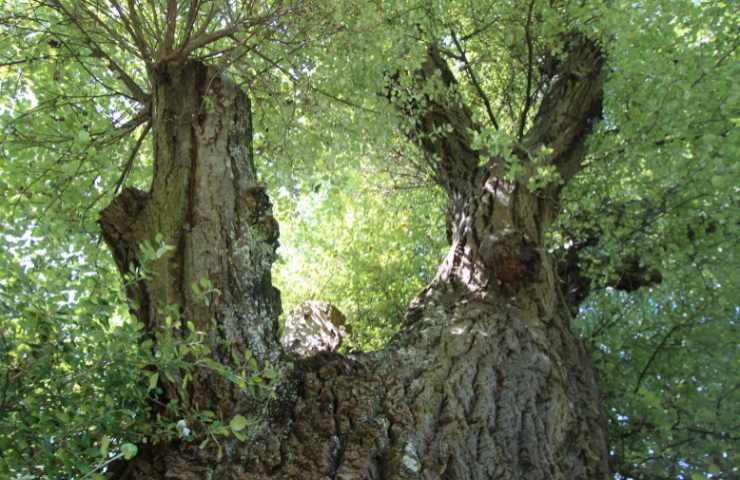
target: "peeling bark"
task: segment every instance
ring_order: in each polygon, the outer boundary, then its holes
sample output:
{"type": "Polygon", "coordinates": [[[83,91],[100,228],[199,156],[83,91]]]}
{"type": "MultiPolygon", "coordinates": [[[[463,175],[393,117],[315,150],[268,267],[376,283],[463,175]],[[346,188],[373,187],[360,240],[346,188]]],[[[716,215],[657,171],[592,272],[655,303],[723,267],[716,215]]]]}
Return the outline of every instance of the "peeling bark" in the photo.
{"type": "MultiPolygon", "coordinates": [[[[544,228],[557,211],[557,200],[503,180],[497,160],[482,166],[468,136],[473,124],[464,106],[432,101],[429,111],[407,110],[407,115],[420,113],[412,136],[433,156],[438,180],[448,192],[451,248],[434,281],[412,302],[400,333],[379,353],[347,355],[325,352],[306,358],[282,356],[275,329],[279,299],[268,278],[278,234],[265,194],[256,185],[250,149],[249,103],[236,87],[214,71],[197,64],[160,67],[155,73],[154,120],[156,163],[151,193],[126,191],[104,211],[100,224],[122,272],[140,264],[140,244],[160,233],[176,250],[154,263],[154,276],[128,288],[135,314],[152,329],[163,326],[162,304],[176,304],[182,317],[208,332],[218,360],[230,362],[226,350],[233,345],[253,351],[262,362],[279,362],[283,376],[258,433],[244,443],[232,438],[223,440],[221,449],[177,442],[146,449],[119,478],[217,479],[603,479],[608,478],[606,432],[591,360],[569,326],[571,305],[563,293],[551,258],[544,249],[544,228]],[[192,297],[188,285],[205,274],[222,293],[207,307],[192,297]],[[452,126],[441,136],[426,135],[441,124],[452,126]]],[[[577,76],[565,70],[549,91],[555,98],[544,101],[523,149],[554,144],[553,162],[564,169],[577,168],[580,145],[600,109],[603,76],[597,47],[587,43],[572,48],[588,50],[590,57],[577,76]]],[[[196,406],[210,405],[225,417],[251,413],[248,397],[204,373],[190,389],[196,406]]],[[[455,80],[433,48],[420,78],[441,70],[441,78],[451,86],[455,80]]]]}

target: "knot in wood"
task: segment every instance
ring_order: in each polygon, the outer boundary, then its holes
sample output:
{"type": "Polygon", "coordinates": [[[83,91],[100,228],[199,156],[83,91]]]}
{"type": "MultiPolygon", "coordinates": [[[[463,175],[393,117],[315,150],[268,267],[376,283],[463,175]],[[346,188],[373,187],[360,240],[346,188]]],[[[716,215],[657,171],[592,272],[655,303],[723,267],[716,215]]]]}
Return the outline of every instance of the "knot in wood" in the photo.
{"type": "Polygon", "coordinates": [[[242,196],[242,201],[240,206],[244,211],[248,218],[252,219],[252,223],[256,223],[257,219],[261,218],[266,213],[271,212],[272,205],[266,192],[264,187],[260,185],[256,185],[247,189],[242,196]]]}
{"type": "Polygon", "coordinates": [[[508,233],[498,238],[493,247],[493,269],[496,280],[501,284],[517,290],[536,279],[540,271],[541,258],[535,246],[523,236],[517,233],[508,233]]]}

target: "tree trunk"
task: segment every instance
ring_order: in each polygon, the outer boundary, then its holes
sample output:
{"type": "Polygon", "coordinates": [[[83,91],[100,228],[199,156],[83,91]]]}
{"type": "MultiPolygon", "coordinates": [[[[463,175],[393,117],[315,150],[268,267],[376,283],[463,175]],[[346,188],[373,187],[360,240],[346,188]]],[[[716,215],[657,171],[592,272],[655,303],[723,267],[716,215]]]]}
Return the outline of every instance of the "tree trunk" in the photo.
{"type": "MultiPolygon", "coordinates": [[[[479,156],[466,141],[470,119],[465,110],[442,105],[444,116],[431,111],[421,114],[417,129],[433,129],[440,118],[453,125],[453,133],[421,146],[442,153],[437,174],[449,193],[450,251],[434,281],[411,303],[402,331],[379,353],[344,355],[326,352],[303,360],[281,353],[275,326],[280,300],[269,279],[278,234],[267,197],[256,184],[251,155],[248,99],[216,71],[194,63],[158,68],[154,73],[155,174],[150,194],[127,189],[102,213],[101,226],[122,273],[141,265],[142,243],[159,235],[175,249],[153,263],[151,276],[127,286],[135,315],[152,330],[167,328],[166,315],[175,306],[181,320],[204,330],[218,360],[239,370],[244,358],[231,352],[252,351],[262,366],[269,362],[282,371],[276,398],[268,401],[259,431],[245,442],[231,437],[203,448],[180,440],[143,449],[137,459],[116,473],[119,478],[217,479],[608,479],[606,433],[590,358],[569,327],[572,305],[566,301],[544,244],[545,219],[551,217],[556,205],[516,183],[502,181],[498,164],[479,165],[479,156]],[[190,285],[206,275],[220,292],[208,305],[194,297],[190,285]]],[[[216,410],[225,419],[254,412],[254,399],[207,370],[195,372],[183,395],[182,379],[168,380],[164,401],[177,398],[195,408],[216,410]]],[[[570,154],[588,130],[601,91],[600,62],[578,109],[590,111],[559,127],[558,162],[570,154]]],[[[552,133],[543,122],[556,124],[564,106],[544,103],[528,141],[532,149],[552,133]]],[[[552,92],[563,97],[579,82],[568,78],[569,85],[553,85],[552,92]]],[[[443,68],[432,50],[426,69],[443,68]]]]}
{"type": "MultiPolygon", "coordinates": [[[[189,327],[204,332],[215,359],[225,365],[242,369],[236,362],[244,359],[244,351],[250,351],[261,367],[278,359],[277,318],[280,312],[279,292],[271,284],[271,269],[277,245],[278,226],[271,214],[271,204],[262,187],[257,184],[253,163],[251,141],[252,132],[250,103],[246,95],[215,69],[195,62],[179,65],[162,65],[149,72],[154,84],[152,130],[154,134],[154,174],[150,193],[128,188],[102,212],[100,222],[104,237],[126,282],[134,313],[153,335],[166,329],[176,335],[185,335],[189,327]],[[160,258],[146,260],[144,243],[156,247],[162,242],[173,249],[160,258]],[[137,271],[147,273],[145,278],[131,276],[137,271]]],[[[169,372],[164,402],[176,399],[186,407],[231,412],[243,399],[238,390],[212,371],[195,371],[193,378],[180,378],[181,373],[169,372]]]]}

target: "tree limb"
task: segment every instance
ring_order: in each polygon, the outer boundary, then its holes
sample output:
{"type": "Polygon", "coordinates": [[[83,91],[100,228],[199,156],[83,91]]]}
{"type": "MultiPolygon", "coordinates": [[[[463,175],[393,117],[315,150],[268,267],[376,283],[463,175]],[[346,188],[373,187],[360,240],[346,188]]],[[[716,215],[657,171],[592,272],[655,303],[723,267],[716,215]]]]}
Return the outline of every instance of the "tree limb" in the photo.
{"type": "Polygon", "coordinates": [[[165,32],[161,47],[161,50],[165,55],[174,49],[175,37],[175,33],[177,22],[177,0],[168,0],[167,4],[166,13],[165,32]]]}
{"type": "MultiPolygon", "coordinates": [[[[200,8],[200,0],[191,0],[188,9],[188,15],[182,37],[180,41],[180,45],[186,45],[189,41],[193,31],[195,24],[200,8]]],[[[212,13],[210,11],[207,17],[208,19],[212,13]]]]}
{"type": "Polygon", "coordinates": [[[113,196],[117,195],[133,167],[134,161],[139,150],[151,128],[151,123],[147,123],[142,134],[138,138],[131,151],[129,154],[127,161],[114,189],[113,196]]]}
{"type": "Polygon", "coordinates": [[[409,90],[402,90],[400,86],[400,72],[395,75],[390,86],[389,96],[415,125],[406,133],[415,143],[421,147],[431,164],[435,182],[451,193],[465,191],[478,168],[480,159],[479,152],[472,148],[472,132],[480,130],[473,120],[471,112],[463,103],[456,90],[457,81],[445,60],[441,57],[438,47],[432,43],[427,49],[427,56],[419,70],[412,74],[414,78],[414,87],[409,90]],[[428,93],[433,81],[441,81],[442,92],[428,93]]]}
{"type": "Polygon", "coordinates": [[[686,324],[677,324],[670,329],[653,351],[650,357],[641,371],[632,393],[638,393],[641,386],[650,368],[660,352],[674,333],[681,328],[686,326],[686,324]]]}
{"type": "Polygon", "coordinates": [[[489,99],[483,90],[471,65],[461,44],[454,31],[452,31],[451,34],[453,41],[457,48],[461,59],[464,64],[464,68],[479,97],[481,98],[484,103],[488,117],[495,129],[499,131],[499,126],[492,109],[491,104],[489,99]]]}
{"type": "Polygon", "coordinates": [[[533,62],[533,40],[531,34],[531,28],[533,9],[535,1],[531,0],[528,9],[528,14],[525,29],[525,37],[527,49],[527,67],[526,90],[523,109],[522,108],[519,124],[518,134],[517,138],[521,140],[523,136],[527,118],[532,102],[533,62]]]}
{"type": "MultiPolygon", "coordinates": [[[[133,98],[142,103],[148,103],[150,97],[144,91],[106,51],[90,35],[82,24],[79,18],[66,8],[62,2],[58,0],[52,0],[52,5],[73,22],[77,29],[86,39],[89,47],[95,55],[105,59],[108,63],[108,67],[124,84],[133,98]]],[[[95,22],[100,24],[103,21],[93,13],[88,13],[95,22]]],[[[127,49],[125,40],[122,39],[115,44],[124,49],[127,49]]],[[[102,25],[105,30],[110,33],[110,29],[102,25]]],[[[82,8],[87,12],[89,11],[83,7],[82,8]]]]}
{"type": "Polygon", "coordinates": [[[603,84],[605,76],[603,53],[596,42],[578,33],[573,33],[566,36],[565,59],[559,63],[552,82],[547,90],[531,127],[522,140],[523,148],[532,155],[544,147],[549,153],[547,161],[556,167],[562,180],[566,182],[580,170],[586,152],[584,148],[585,140],[593,125],[601,116],[603,92],[603,84]]]}

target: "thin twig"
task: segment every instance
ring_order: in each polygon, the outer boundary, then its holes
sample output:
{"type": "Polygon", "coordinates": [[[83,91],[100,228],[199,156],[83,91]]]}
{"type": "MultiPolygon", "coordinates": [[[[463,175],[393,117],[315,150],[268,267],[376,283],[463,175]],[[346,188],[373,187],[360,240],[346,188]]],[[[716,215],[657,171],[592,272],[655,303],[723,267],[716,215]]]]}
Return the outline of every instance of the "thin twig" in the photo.
{"type": "Polygon", "coordinates": [[[148,122],[145,127],[144,130],[137,140],[128,157],[127,161],[114,189],[114,196],[117,195],[131,171],[137,154],[144,140],[148,134],[151,128],[151,122],[148,122]]]}
{"type": "MultiPolygon", "coordinates": [[[[86,39],[94,55],[97,55],[107,60],[109,69],[115,73],[128,89],[134,99],[143,103],[148,102],[148,96],[143,90],[107,52],[95,41],[81,23],[80,19],[71,12],[59,1],[55,0],[53,4],[56,8],[74,23],[78,30],[86,39]]],[[[92,12],[83,8],[87,14],[96,22],[100,24],[106,31],[110,33],[110,29],[103,24],[101,19],[92,12]]],[[[126,42],[114,36],[117,45],[124,50],[128,50],[126,42]]]]}
{"type": "Polygon", "coordinates": [[[680,328],[686,326],[685,324],[679,324],[673,326],[665,336],[654,350],[651,355],[648,361],[642,370],[638,378],[635,388],[633,389],[633,393],[637,394],[645,377],[646,377],[648,371],[657,357],[657,356],[660,351],[665,345],[672,335],[680,328]]]}
{"type": "MultiPolygon", "coordinates": [[[[329,93],[322,89],[309,85],[309,88],[314,91],[331,99],[350,107],[355,108],[370,113],[379,114],[379,111],[365,107],[329,93]]],[[[298,83],[299,79],[284,67],[263,54],[255,48],[252,51],[258,56],[284,74],[294,83],[298,83]]]]}

